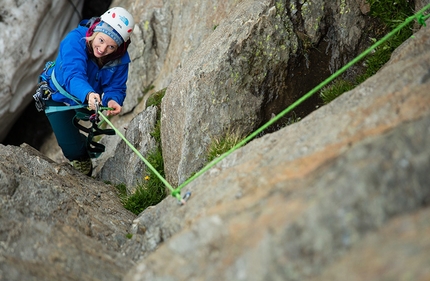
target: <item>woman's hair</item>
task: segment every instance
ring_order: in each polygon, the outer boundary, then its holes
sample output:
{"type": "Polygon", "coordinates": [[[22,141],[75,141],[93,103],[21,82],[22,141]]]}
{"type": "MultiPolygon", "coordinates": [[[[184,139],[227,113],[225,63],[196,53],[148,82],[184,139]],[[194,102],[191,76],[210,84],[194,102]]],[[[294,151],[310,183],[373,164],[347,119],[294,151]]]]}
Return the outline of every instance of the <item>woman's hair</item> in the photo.
{"type": "Polygon", "coordinates": [[[86,40],[88,44],[92,43],[92,42],[95,38],[99,32],[93,32],[92,35],[87,36],[89,37],[85,37],[86,40]]]}

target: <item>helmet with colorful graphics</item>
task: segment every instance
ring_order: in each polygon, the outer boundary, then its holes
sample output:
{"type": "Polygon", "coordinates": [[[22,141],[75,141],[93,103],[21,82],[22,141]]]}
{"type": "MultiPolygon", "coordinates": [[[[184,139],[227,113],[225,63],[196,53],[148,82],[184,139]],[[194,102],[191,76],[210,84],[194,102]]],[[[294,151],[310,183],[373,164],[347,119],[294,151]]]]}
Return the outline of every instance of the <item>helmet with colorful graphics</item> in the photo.
{"type": "Polygon", "coordinates": [[[127,42],[133,30],[134,26],[134,20],[132,16],[128,11],[121,7],[113,7],[107,11],[101,16],[101,20],[109,25],[120,35],[123,40],[123,42],[127,42]]]}

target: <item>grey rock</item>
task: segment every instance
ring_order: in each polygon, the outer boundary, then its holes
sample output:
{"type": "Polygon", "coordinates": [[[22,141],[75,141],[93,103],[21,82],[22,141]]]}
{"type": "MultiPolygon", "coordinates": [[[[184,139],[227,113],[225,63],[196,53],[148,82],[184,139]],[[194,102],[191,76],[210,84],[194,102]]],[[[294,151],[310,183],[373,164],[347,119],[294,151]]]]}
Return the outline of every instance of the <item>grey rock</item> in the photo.
{"type": "Polygon", "coordinates": [[[19,221],[2,219],[0,230],[4,239],[0,248],[0,280],[68,280],[121,280],[126,271],[133,265],[130,261],[114,251],[107,249],[105,245],[87,236],[81,234],[75,228],[62,224],[51,225],[45,222],[25,218],[19,221]]]}
{"type": "Polygon", "coordinates": [[[212,32],[219,23],[226,18],[229,13],[240,1],[234,0],[221,0],[201,2],[197,6],[195,1],[187,0],[179,2],[155,0],[134,2],[131,6],[130,1],[121,0],[112,2],[112,6],[124,6],[135,16],[136,26],[131,38],[133,42],[129,49],[132,60],[129,76],[127,98],[124,105],[123,114],[138,114],[142,108],[137,104],[144,98],[146,93],[164,89],[169,85],[177,68],[184,64],[187,59],[212,32]]]}
{"type": "Polygon", "coordinates": [[[229,15],[193,53],[176,73],[166,91],[162,106],[162,138],[165,155],[165,170],[167,179],[174,184],[180,184],[201,168],[206,161],[207,150],[214,139],[219,139],[231,131],[243,136],[247,136],[276,114],[305,94],[304,89],[311,89],[321,81],[317,74],[326,77],[356,56],[362,47],[359,42],[369,45],[370,41],[362,40],[362,29],[366,23],[357,1],[342,1],[341,5],[332,1],[304,2],[282,2],[245,0],[240,2],[229,15]]]}
{"type": "Polygon", "coordinates": [[[2,67],[0,71],[0,101],[2,105],[0,109],[0,116],[2,123],[0,130],[0,142],[4,139],[12,126],[32,99],[37,83],[38,76],[45,65],[46,61],[54,59],[59,43],[64,35],[78,24],[80,19],[74,8],[81,10],[84,0],[79,0],[72,3],[68,1],[55,1],[51,0],[38,2],[22,1],[3,1],[0,10],[0,55],[2,59],[2,67]]]}
{"type": "MultiPolygon", "coordinates": [[[[428,279],[429,238],[430,99],[428,92],[430,60],[429,31],[428,27],[420,30],[394,53],[392,59],[375,76],[294,124],[249,142],[183,188],[182,193],[193,192],[189,200],[183,207],[171,196],[144,211],[137,217],[122,208],[114,187],[77,173],[67,164],[56,163],[30,147],[0,146],[0,280],[296,280],[357,280],[428,279]]],[[[140,30],[151,38],[150,46],[142,54],[160,54],[160,60],[154,57],[152,61],[159,69],[132,70],[145,78],[131,87],[142,90],[150,80],[155,85],[163,85],[162,76],[171,81],[163,105],[164,140],[169,143],[168,149],[163,150],[172,182],[181,182],[202,165],[205,147],[213,135],[222,135],[232,122],[228,117],[251,112],[262,112],[242,120],[233,119],[237,126],[249,130],[263,119],[269,105],[279,102],[275,95],[292,86],[282,84],[281,68],[296,59],[300,51],[294,44],[314,43],[324,38],[328,27],[333,37],[325,62],[327,68],[335,67],[359,49],[356,29],[344,28],[350,24],[362,25],[361,1],[341,1],[341,7],[326,1],[304,5],[305,1],[291,1],[282,7],[272,1],[167,2],[154,0],[143,2],[115,1],[114,5],[124,3],[135,9],[140,30]],[[317,29],[312,29],[323,7],[337,18],[331,30],[323,20],[317,29]],[[301,27],[302,34],[281,34],[276,32],[276,22],[301,27]],[[257,50],[266,52],[273,50],[275,58],[263,57],[253,66],[244,59],[257,50]],[[252,70],[258,69],[273,71],[264,85],[252,70]],[[215,9],[204,23],[193,21],[193,16],[215,9]],[[276,46],[289,38],[289,53],[277,53],[276,46]],[[307,20],[301,25],[294,25],[298,13],[307,20]],[[259,50],[257,39],[267,39],[267,44],[259,50]],[[217,85],[222,77],[231,79],[228,85],[217,85]],[[302,9],[292,7],[294,3],[308,7],[309,15],[302,9]],[[248,99],[237,94],[257,93],[248,99]],[[238,75],[227,76],[232,69],[238,75]],[[241,100],[244,104],[236,104],[231,100],[241,100]],[[168,27],[175,31],[168,36],[168,27]],[[226,92],[231,88],[238,92],[226,92]]],[[[132,120],[126,135],[142,152],[149,151],[152,141],[149,136],[156,112],[152,107],[146,111],[121,116],[132,120]]],[[[142,167],[129,166],[129,151],[120,143],[116,157],[107,165],[128,167],[128,171],[111,170],[111,176],[138,178],[142,167]]],[[[309,63],[307,76],[314,70],[315,62],[310,55],[309,63]]],[[[104,169],[101,161],[97,168],[104,169]]]]}
{"type": "Polygon", "coordinates": [[[427,265],[429,261],[428,252],[430,245],[430,239],[428,238],[430,217],[429,207],[423,210],[399,217],[389,222],[378,231],[370,234],[354,247],[354,250],[347,254],[340,260],[324,270],[321,276],[310,280],[333,280],[331,281],[344,280],[347,275],[349,280],[357,281],[362,280],[403,280],[407,279],[416,280],[427,280],[430,276],[427,265]]]}
{"type": "MultiPolygon", "coordinates": [[[[361,250],[355,247],[367,234],[378,230],[396,216],[409,214],[426,207],[430,199],[428,186],[430,161],[429,140],[430,116],[427,109],[427,115],[395,127],[379,135],[372,135],[348,144],[340,144],[346,139],[338,140],[335,156],[329,145],[320,148],[320,152],[316,152],[289,160],[287,130],[270,135],[236,152],[236,160],[226,159],[230,163],[218,168],[220,172],[213,176],[208,174],[190,185],[194,190],[192,199],[186,205],[187,210],[176,211],[174,220],[183,217],[182,230],[160,246],[156,251],[144,259],[126,276],[125,280],[137,280],[151,277],[151,280],[183,280],[195,278],[205,280],[302,280],[318,276],[326,266],[335,265],[336,261],[352,249],[361,250]],[[214,240],[205,245],[208,235],[197,236],[194,227],[203,223],[208,223],[215,214],[221,225],[217,228],[226,232],[215,236],[214,240]],[[240,188],[245,196],[236,200],[234,194],[240,188]],[[171,261],[167,267],[163,262],[168,256],[171,261]],[[197,214],[202,208],[204,204],[204,213],[197,214]]],[[[163,204],[155,209],[164,208],[163,204]]]]}
{"type": "MultiPolygon", "coordinates": [[[[129,192],[133,192],[134,188],[143,181],[144,174],[147,168],[142,160],[122,138],[114,151],[114,155],[107,160],[102,167],[100,172],[97,177],[101,180],[105,181],[109,181],[114,184],[125,184],[129,190],[129,192]]],[[[145,157],[155,149],[156,145],[155,141],[151,135],[155,128],[157,115],[157,109],[155,106],[151,106],[131,120],[124,135],[124,136],[133,147],[144,157],[145,157]]]]}
{"type": "Polygon", "coordinates": [[[21,147],[0,145],[0,181],[1,185],[0,202],[0,280],[120,280],[122,275],[133,265],[131,261],[118,254],[118,250],[126,241],[126,234],[135,216],[123,208],[113,187],[102,183],[79,173],[67,164],[57,164],[26,144],[21,147]]]}
{"type": "MultiPolygon", "coordinates": [[[[401,216],[404,220],[413,220],[418,211],[424,218],[411,225],[406,225],[404,231],[412,231],[416,237],[423,237],[413,229],[427,229],[426,211],[430,197],[428,186],[430,161],[430,101],[427,92],[430,61],[428,27],[422,29],[400,47],[389,63],[374,76],[356,88],[317,110],[302,120],[279,131],[254,140],[229,156],[194,181],[185,186],[183,191],[192,191],[192,196],[185,206],[179,207],[171,196],[153,208],[144,211],[133,223],[134,237],[122,247],[135,258],[139,258],[137,265],[127,274],[124,280],[254,280],[330,280],[331,276],[339,276],[337,262],[345,257],[343,272],[352,272],[373,280],[391,275],[374,268],[368,275],[357,271],[361,267],[351,262],[355,254],[362,256],[374,250],[376,243],[366,242],[366,236],[371,235],[381,244],[387,232],[401,216]],[[199,227],[215,220],[218,231],[213,233],[210,227],[204,231],[208,236],[200,234],[199,227]],[[151,252],[139,256],[131,247],[135,241],[151,252]],[[160,237],[158,246],[149,237],[160,237]]],[[[391,235],[381,254],[365,263],[369,266],[380,259],[389,265],[389,245],[397,245],[396,252],[398,256],[403,246],[416,248],[410,240],[391,235]]],[[[430,256],[421,250],[417,259],[402,269],[414,276],[425,273],[423,266],[430,256]]],[[[417,244],[427,245],[425,239],[417,244]]]]}

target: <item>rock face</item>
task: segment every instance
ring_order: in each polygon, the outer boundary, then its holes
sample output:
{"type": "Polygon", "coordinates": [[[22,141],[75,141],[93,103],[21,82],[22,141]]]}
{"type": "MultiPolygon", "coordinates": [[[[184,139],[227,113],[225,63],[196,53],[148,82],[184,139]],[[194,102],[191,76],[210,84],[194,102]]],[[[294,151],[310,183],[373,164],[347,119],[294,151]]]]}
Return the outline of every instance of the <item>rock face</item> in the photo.
{"type": "Polygon", "coordinates": [[[361,50],[360,41],[370,45],[370,41],[362,40],[365,19],[356,1],[342,1],[341,5],[332,1],[302,2],[294,4],[287,1],[268,1],[241,0],[230,14],[194,52],[173,78],[166,92],[162,107],[162,136],[167,180],[175,184],[181,183],[201,168],[206,161],[207,150],[213,140],[221,138],[230,131],[246,136],[296,100],[354,57],[361,50]]]}
{"type": "MultiPolygon", "coordinates": [[[[176,199],[170,196],[157,205],[146,209],[137,217],[123,209],[113,186],[79,174],[66,164],[58,164],[26,145],[19,147],[0,145],[0,280],[254,280],[345,280],[345,275],[350,280],[428,280],[430,254],[430,188],[430,96],[428,92],[430,81],[430,22],[396,50],[390,61],[375,76],[299,121],[278,131],[253,140],[224,159],[181,190],[193,192],[186,206],[179,206],[176,199]]],[[[204,7],[230,7],[232,12],[209,34],[201,29],[199,33],[189,32],[189,36],[202,36],[182,59],[172,56],[182,64],[171,77],[163,105],[164,143],[163,152],[171,178],[179,182],[204,161],[199,158],[212,134],[220,134],[228,124],[227,115],[239,116],[241,112],[259,112],[256,103],[267,109],[267,102],[261,97],[281,91],[284,82],[276,80],[282,68],[295,59],[292,41],[305,42],[297,33],[291,35],[277,33],[276,24],[289,22],[279,11],[304,18],[310,38],[324,38],[322,29],[311,32],[317,20],[305,12],[303,5],[318,16],[323,6],[336,12],[337,32],[345,32],[346,14],[362,13],[361,1],[343,1],[339,3],[294,1],[301,3],[301,9],[268,1],[230,1],[207,4],[185,1],[169,4],[155,1],[134,1],[127,7],[156,16],[148,24],[149,30],[169,26],[178,29],[181,3],[198,11],[204,7]],[[280,42],[289,43],[289,54],[273,51],[273,60],[268,56],[252,65],[244,59],[255,51],[268,51],[280,46],[280,42]],[[259,85],[256,68],[259,63],[262,69],[273,71],[266,84],[259,85]],[[173,24],[156,25],[166,11],[172,11],[173,24]],[[238,94],[247,94],[246,90],[263,90],[247,100],[238,94]],[[240,97],[251,106],[249,110],[236,102],[240,97]],[[220,76],[227,78],[229,84],[218,85],[220,76]],[[268,39],[260,50],[257,38],[268,39]],[[227,92],[228,87],[234,88],[237,93],[227,92]],[[210,100],[210,89],[217,90],[210,100]],[[235,76],[226,76],[233,69],[235,76]],[[196,112],[186,111],[188,105],[196,112]]],[[[152,146],[148,134],[154,121],[155,108],[150,108],[136,116],[127,128],[127,137],[144,152],[152,146]]],[[[141,166],[120,142],[114,157],[99,166],[111,177],[124,177],[132,170],[137,180],[141,166]],[[117,163],[123,170],[112,169],[117,163]]],[[[167,72],[170,48],[163,55],[162,69],[152,74],[167,72]]],[[[353,37],[347,32],[341,44],[354,50],[353,37]]],[[[345,58],[339,53],[338,60],[330,61],[336,54],[333,47],[326,67],[345,58]]],[[[252,128],[247,118],[236,123],[242,128],[252,128]]],[[[292,67],[282,79],[298,74],[292,67]]],[[[150,42],[155,48],[157,40],[165,40],[155,35],[150,42]]],[[[147,21],[137,17],[141,31],[147,21]]],[[[309,74],[315,65],[310,58],[309,74]]]]}
{"type": "MultiPolygon", "coordinates": [[[[197,4],[193,0],[175,1],[164,1],[158,0],[136,1],[131,5],[130,1],[124,0],[117,0],[112,2],[112,6],[126,6],[135,17],[136,25],[132,38],[132,44],[129,49],[133,62],[130,67],[127,97],[123,109],[123,113],[130,112],[138,103],[147,91],[153,87],[155,91],[166,88],[170,83],[173,75],[178,67],[184,64],[187,59],[211,33],[214,29],[241,0],[228,0],[202,1],[197,4]]],[[[138,108],[138,112],[142,109],[138,108]]]]}
{"type": "Polygon", "coordinates": [[[73,6],[71,1],[55,1],[51,0],[37,1],[21,1],[3,0],[0,9],[0,55],[2,59],[2,67],[0,71],[0,101],[2,105],[0,109],[0,117],[2,121],[0,128],[0,141],[4,139],[14,122],[32,100],[32,95],[36,87],[38,76],[46,61],[54,59],[60,41],[67,32],[78,24],[80,17],[75,8],[79,11],[82,7],[84,0],[74,1],[73,6]]]}
{"type": "Polygon", "coordinates": [[[147,210],[134,222],[133,231],[135,235],[123,249],[136,258],[143,258],[127,275],[124,280],[338,280],[350,275],[352,280],[383,280],[392,278],[400,273],[415,280],[425,280],[430,276],[427,267],[430,241],[428,237],[430,191],[428,187],[430,160],[430,98],[425,89],[429,88],[428,70],[430,66],[430,35],[428,26],[401,46],[392,59],[379,73],[356,88],[316,111],[297,123],[253,141],[226,158],[209,171],[186,186],[185,190],[192,191],[192,196],[185,207],[178,207],[172,198],[167,199],[154,208],[147,210]],[[403,264],[403,257],[409,257],[413,251],[415,257],[403,264]],[[156,250],[152,253],[139,253],[136,249],[156,250]]]}
{"type": "Polygon", "coordinates": [[[430,209],[427,208],[409,215],[405,215],[394,219],[381,228],[378,232],[370,234],[361,241],[354,250],[347,254],[340,262],[336,263],[324,270],[322,274],[316,280],[345,280],[345,276],[350,276],[349,280],[357,281],[362,280],[401,280],[409,279],[414,280],[428,280],[430,277],[430,273],[427,265],[429,261],[428,252],[430,248],[430,239],[428,239],[430,218],[430,209]]]}
{"type": "Polygon", "coordinates": [[[132,265],[131,261],[120,255],[118,251],[125,242],[129,226],[135,216],[124,209],[119,201],[114,188],[75,172],[69,165],[60,165],[45,157],[37,151],[28,146],[18,147],[0,145],[0,280],[119,280],[132,265]]]}

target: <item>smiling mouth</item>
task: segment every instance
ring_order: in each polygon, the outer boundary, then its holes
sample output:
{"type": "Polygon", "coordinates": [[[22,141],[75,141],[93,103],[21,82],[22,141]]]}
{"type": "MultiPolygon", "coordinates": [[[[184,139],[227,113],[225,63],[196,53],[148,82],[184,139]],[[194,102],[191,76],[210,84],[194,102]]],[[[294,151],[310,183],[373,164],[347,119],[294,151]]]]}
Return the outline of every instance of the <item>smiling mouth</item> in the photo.
{"type": "Polygon", "coordinates": [[[103,52],[102,52],[98,49],[100,48],[95,48],[94,50],[97,55],[102,55],[105,53],[103,52]]]}

